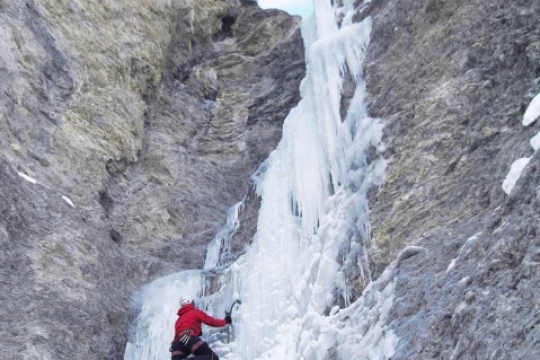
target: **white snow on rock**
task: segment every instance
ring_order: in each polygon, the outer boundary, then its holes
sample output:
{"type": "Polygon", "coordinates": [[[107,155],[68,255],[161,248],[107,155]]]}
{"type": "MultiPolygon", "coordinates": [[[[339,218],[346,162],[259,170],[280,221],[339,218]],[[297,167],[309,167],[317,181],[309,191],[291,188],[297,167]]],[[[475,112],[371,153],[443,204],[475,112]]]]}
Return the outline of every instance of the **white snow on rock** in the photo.
{"type": "Polygon", "coordinates": [[[447,273],[453,269],[454,268],[457,261],[457,258],[453,258],[455,259],[452,259],[446,270],[446,274],[447,273]]]}
{"type": "Polygon", "coordinates": [[[540,147],[540,132],[539,132],[530,140],[530,144],[534,150],[535,151],[537,151],[540,147]]]}
{"type": "Polygon", "coordinates": [[[21,172],[16,173],[25,180],[33,184],[37,184],[37,181],[33,178],[21,172]]]}
{"type": "MultiPolygon", "coordinates": [[[[503,182],[502,188],[508,195],[512,191],[523,170],[532,158],[532,156],[528,158],[521,158],[517,160],[512,164],[511,169],[503,182]]],[[[524,114],[522,125],[527,126],[535,122],[540,116],[540,94],[537,94],[532,100],[524,114]]],[[[535,153],[540,147],[540,131],[530,140],[530,144],[535,153]]]]}
{"type": "Polygon", "coordinates": [[[64,196],[62,196],[62,199],[66,202],[72,207],[74,208],[75,207],[72,201],[68,197],[64,196]]]}
{"type": "Polygon", "coordinates": [[[523,119],[523,126],[527,126],[531,124],[537,120],[540,116],[540,93],[533,98],[533,99],[524,114],[523,119]]]}
{"type": "Polygon", "coordinates": [[[478,232],[472,236],[467,239],[460,249],[456,258],[452,259],[448,267],[447,268],[446,273],[450,272],[455,266],[458,260],[463,259],[464,256],[470,253],[472,247],[478,238],[482,233],[483,232],[478,232]]]}
{"type": "Polygon", "coordinates": [[[504,181],[503,182],[502,187],[506,194],[510,194],[525,167],[526,167],[532,157],[527,158],[521,158],[515,161],[511,166],[511,168],[504,181]]]}

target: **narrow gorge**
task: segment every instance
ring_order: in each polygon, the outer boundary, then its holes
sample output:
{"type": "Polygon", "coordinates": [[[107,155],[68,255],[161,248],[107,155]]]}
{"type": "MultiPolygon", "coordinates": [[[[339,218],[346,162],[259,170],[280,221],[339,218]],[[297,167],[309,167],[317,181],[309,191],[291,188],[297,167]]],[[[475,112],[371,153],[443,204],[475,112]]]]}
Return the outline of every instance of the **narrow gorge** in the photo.
{"type": "Polygon", "coordinates": [[[313,0],[314,15],[302,19],[280,10],[263,10],[252,0],[0,0],[0,358],[9,360],[66,359],[166,360],[180,295],[197,296],[197,305],[219,317],[234,299],[243,299],[228,330],[204,332],[207,340],[223,360],[373,359],[382,360],[459,359],[536,360],[540,351],[540,168],[537,156],[540,108],[540,2],[531,0],[313,0]]]}

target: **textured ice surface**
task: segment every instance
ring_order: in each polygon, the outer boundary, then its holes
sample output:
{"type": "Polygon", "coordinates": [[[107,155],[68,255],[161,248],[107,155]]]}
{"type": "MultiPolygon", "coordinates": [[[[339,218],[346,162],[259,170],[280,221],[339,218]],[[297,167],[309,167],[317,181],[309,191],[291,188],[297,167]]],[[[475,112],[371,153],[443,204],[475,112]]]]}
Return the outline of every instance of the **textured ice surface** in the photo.
{"type": "MultiPolygon", "coordinates": [[[[242,304],[233,316],[233,325],[221,335],[215,334],[207,338],[223,360],[260,360],[267,359],[293,360],[304,359],[391,359],[398,340],[386,324],[388,314],[393,302],[394,285],[385,274],[378,282],[372,282],[368,262],[371,234],[367,196],[368,189],[381,184],[385,174],[386,162],[378,154],[384,150],[381,121],[367,116],[362,65],[370,37],[371,19],[367,18],[361,23],[352,23],[353,0],[344,0],[342,8],[332,7],[328,0],[314,0],[315,12],[312,17],[303,21],[302,31],[306,47],[307,73],[301,85],[302,100],[285,119],[282,140],[254,177],[257,192],[261,199],[257,231],[249,250],[228,268],[223,256],[228,239],[238,226],[238,208],[231,208],[228,222],[209,246],[205,270],[220,269],[219,291],[201,299],[200,305],[214,315],[221,315],[233,299],[241,298],[242,304]],[[345,119],[340,114],[344,78],[354,78],[355,90],[345,119]],[[353,288],[359,283],[368,286],[359,300],[353,297],[353,288]]],[[[181,292],[168,294],[156,283],[145,289],[145,303],[155,301],[155,307],[142,311],[124,359],[166,360],[176,310],[173,305],[161,310],[158,299],[171,296],[177,300],[181,292]],[[140,349],[144,349],[146,357],[136,357],[140,349]]],[[[185,281],[190,294],[202,293],[202,289],[197,290],[197,275],[179,275],[174,281],[185,281]]]]}

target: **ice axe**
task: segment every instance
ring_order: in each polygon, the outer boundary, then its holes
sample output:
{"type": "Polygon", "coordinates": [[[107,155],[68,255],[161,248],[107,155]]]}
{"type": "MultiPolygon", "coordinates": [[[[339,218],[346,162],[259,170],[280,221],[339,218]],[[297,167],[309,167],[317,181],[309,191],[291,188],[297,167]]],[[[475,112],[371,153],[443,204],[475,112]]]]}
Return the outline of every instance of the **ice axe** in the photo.
{"type": "MultiPolygon", "coordinates": [[[[229,312],[225,311],[226,316],[231,316],[233,310],[236,304],[241,305],[241,301],[239,298],[232,303],[229,312]]],[[[231,332],[234,338],[234,328],[231,322],[230,327],[231,331],[229,331],[229,340],[228,338],[229,344],[231,341],[231,332]]]]}
{"type": "Polygon", "coordinates": [[[231,315],[235,305],[237,305],[235,304],[241,305],[241,301],[242,300],[238,299],[234,301],[231,306],[229,311],[227,312],[226,310],[226,315],[231,315]]]}

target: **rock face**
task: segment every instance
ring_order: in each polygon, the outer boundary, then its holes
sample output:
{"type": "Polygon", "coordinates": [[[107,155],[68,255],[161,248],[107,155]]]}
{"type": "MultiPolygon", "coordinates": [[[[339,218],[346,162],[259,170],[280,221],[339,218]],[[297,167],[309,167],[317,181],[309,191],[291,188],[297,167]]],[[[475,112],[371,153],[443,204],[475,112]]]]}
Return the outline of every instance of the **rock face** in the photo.
{"type": "Polygon", "coordinates": [[[406,245],[420,245],[427,249],[426,253],[409,258],[400,265],[397,299],[391,315],[392,327],[401,340],[398,351],[392,359],[535,359],[540,352],[538,325],[539,252],[540,196],[538,189],[539,157],[535,154],[512,192],[508,195],[500,188],[513,161],[534,154],[528,142],[538,131],[538,123],[526,128],[521,125],[522,116],[532,97],[540,92],[540,30],[538,26],[539,2],[531,0],[516,1],[448,0],[381,0],[372,2],[369,14],[373,16],[374,24],[366,72],[371,115],[385,119],[386,156],[391,160],[386,183],[371,200],[374,258],[379,274],[406,245]]]}
{"type": "Polygon", "coordinates": [[[209,241],[224,222],[227,209],[247,195],[249,178],[280,139],[282,123],[289,109],[299,101],[298,85],[304,74],[303,53],[298,21],[280,12],[263,12],[252,6],[226,12],[219,24],[221,28],[207,30],[209,25],[199,24],[200,28],[190,26],[191,15],[180,15],[173,33],[165,61],[166,69],[159,85],[149,96],[150,105],[146,118],[141,158],[138,164],[129,167],[133,159],[112,160],[103,195],[113,203],[107,206],[110,226],[120,235],[120,241],[171,262],[181,259],[184,266],[201,268],[203,258],[201,254],[209,241]]]}
{"type": "MultiPolygon", "coordinates": [[[[169,272],[202,265],[205,246],[225,219],[226,210],[248,194],[250,176],[279,140],[283,118],[299,99],[298,87],[304,72],[303,50],[298,20],[278,11],[263,11],[251,3],[218,0],[152,1],[148,0],[90,1],[17,0],[0,2],[0,251],[0,303],[0,351],[3,359],[122,359],[125,342],[130,294],[143,283],[169,272]]],[[[251,206],[246,218],[253,219],[257,206],[251,206]]]]}
{"type": "MultiPolygon", "coordinates": [[[[120,0],[114,1],[0,0],[0,330],[2,359],[122,359],[131,294],[140,285],[166,273],[201,266],[206,245],[224,221],[227,208],[246,197],[247,201],[233,248],[238,252],[255,229],[257,200],[249,188],[249,178],[278,142],[284,117],[299,99],[298,88],[305,69],[298,20],[278,11],[262,11],[249,0],[120,0]]],[[[538,290],[540,286],[540,162],[528,144],[540,125],[522,126],[520,121],[528,103],[540,90],[540,2],[533,0],[383,0],[360,2],[356,22],[371,14],[374,24],[366,72],[371,115],[385,119],[386,156],[390,161],[386,183],[371,198],[375,277],[408,245],[423,246],[427,251],[402,259],[397,277],[397,292],[389,324],[401,341],[392,359],[536,359],[540,351],[538,290]],[[509,196],[500,187],[514,159],[533,156],[509,196]]],[[[351,104],[344,94],[342,112],[351,104]]],[[[348,78],[344,92],[353,85],[348,78]]]]}

